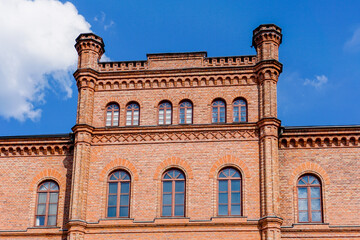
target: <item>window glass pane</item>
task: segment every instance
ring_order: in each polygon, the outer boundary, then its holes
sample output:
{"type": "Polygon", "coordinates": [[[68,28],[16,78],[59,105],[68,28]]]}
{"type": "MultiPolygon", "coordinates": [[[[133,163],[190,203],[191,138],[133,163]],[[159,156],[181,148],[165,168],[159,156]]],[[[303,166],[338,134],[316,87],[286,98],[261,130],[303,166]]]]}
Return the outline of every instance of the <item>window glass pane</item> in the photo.
{"type": "Polygon", "coordinates": [[[224,123],[225,122],[225,118],[220,118],[220,121],[218,122],[224,123]]]}
{"type": "Polygon", "coordinates": [[[185,108],[180,108],[180,114],[184,114],[185,112],[185,108]]]}
{"type": "Polygon", "coordinates": [[[223,171],[219,174],[219,178],[226,178],[226,176],[223,171]]]}
{"type": "Polygon", "coordinates": [[[119,216],[122,217],[128,217],[128,207],[120,207],[120,212],[119,216]]]}
{"type": "Polygon", "coordinates": [[[56,225],[56,216],[48,216],[48,220],[47,225],[52,226],[56,225]]]}
{"type": "Polygon", "coordinates": [[[57,204],[49,204],[49,210],[48,214],[52,215],[56,215],[57,213],[57,204]]]}
{"type": "Polygon", "coordinates": [[[175,194],[175,204],[184,204],[184,194],[175,194]]]}
{"type": "Polygon", "coordinates": [[[321,212],[317,212],[319,211],[315,212],[312,212],[312,222],[321,222],[322,218],[321,220],[321,212]]]}
{"type": "Polygon", "coordinates": [[[109,183],[109,193],[117,193],[117,184],[119,183],[109,183]]]}
{"type": "Polygon", "coordinates": [[[299,222],[308,222],[308,212],[299,212],[299,222]]]}
{"type": "Polygon", "coordinates": [[[299,199],[298,203],[299,201],[299,205],[298,208],[299,206],[299,210],[307,210],[308,208],[308,200],[306,199],[299,199]]]}
{"type": "Polygon", "coordinates": [[[228,215],[228,205],[219,205],[219,215],[228,215]]]}
{"type": "Polygon", "coordinates": [[[244,122],[246,121],[246,117],[241,117],[241,121],[244,122]]]}
{"type": "Polygon", "coordinates": [[[128,182],[122,182],[121,185],[121,193],[129,193],[129,191],[130,183],[128,182]]]}
{"type": "Polygon", "coordinates": [[[314,182],[313,180],[312,184],[319,184],[321,183],[317,180],[319,179],[314,178],[314,182]]]}
{"type": "Polygon", "coordinates": [[[298,188],[298,197],[301,198],[307,198],[307,188],[298,188]]]}
{"type": "Polygon", "coordinates": [[[315,179],[315,177],[311,175],[307,176],[309,177],[309,183],[311,183],[312,184],[315,179]]]}
{"type": "Polygon", "coordinates": [[[312,199],[311,202],[311,210],[320,210],[321,208],[321,204],[320,199],[312,199]]]}
{"type": "Polygon", "coordinates": [[[163,194],[163,205],[170,205],[172,201],[172,194],[163,194]]]}
{"type": "Polygon", "coordinates": [[[184,181],[176,181],[175,184],[175,192],[184,192],[184,181]]]}
{"type": "Polygon", "coordinates": [[[219,181],[219,191],[224,192],[222,191],[226,191],[227,193],[228,189],[228,181],[226,180],[224,181],[219,181]]]}
{"type": "Polygon", "coordinates": [[[310,188],[311,192],[311,198],[320,198],[320,188],[318,187],[312,187],[310,188]]]}
{"type": "Polygon", "coordinates": [[[51,190],[58,190],[58,185],[52,182],[50,182],[50,186],[51,190]]]}
{"type": "Polygon", "coordinates": [[[117,195],[109,195],[108,200],[108,205],[111,206],[116,206],[117,204],[117,195]]]}
{"type": "Polygon", "coordinates": [[[171,192],[172,190],[172,182],[170,181],[164,181],[163,184],[163,192],[171,192]]]}
{"type": "Polygon", "coordinates": [[[120,205],[129,205],[129,195],[121,195],[120,200],[120,205]]]}
{"type": "Polygon", "coordinates": [[[219,193],[219,203],[228,203],[228,193],[219,193]]]}
{"type": "Polygon", "coordinates": [[[231,191],[240,191],[240,180],[231,180],[231,191]]]}
{"type": "Polygon", "coordinates": [[[116,217],[116,207],[108,207],[108,215],[106,216],[111,217],[116,217]]]}
{"type": "Polygon", "coordinates": [[[46,191],[48,188],[48,182],[43,183],[40,187],[39,190],[44,191],[46,191]]]}
{"type": "Polygon", "coordinates": [[[39,204],[37,210],[37,215],[45,215],[46,211],[46,207],[45,209],[46,205],[44,204],[39,204]]]}
{"type": "Polygon", "coordinates": [[[175,206],[175,216],[184,216],[184,206],[182,205],[178,206],[175,206]]]}
{"type": "Polygon", "coordinates": [[[119,171],[118,171],[116,172],[115,172],[111,175],[110,180],[117,180],[119,177],[119,171]]]}
{"type": "Polygon", "coordinates": [[[47,195],[47,193],[39,193],[38,198],[38,203],[46,203],[47,195]]]}
{"type": "Polygon", "coordinates": [[[300,185],[306,185],[306,184],[301,178],[298,183],[300,185]]]}
{"type": "Polygon", "coordinates": [[[232,193],[231,196],[231,202],[234,203],[240,203],[240,193],[232,193]]]}
{"type": "Polygon", "coordinates": [[[163,206],[162,211],[162,216],[171,216],[171,206],[163,206]]]}
{"type": "Polygon", "coordinates": [[[45,222],[45,216],[37,216],[36,219],[36,226],[44,226],[45,222]]]}
{"type": "Polygon", "coordinates": [[[240,215],[240,205],[232,205],[231,208],[231,215],[240,215]]]}
{"type": "Polygon", "coordinates": [[[58,193],[50,193],[50,203],[57,203],[58,201],[58,193]]]}

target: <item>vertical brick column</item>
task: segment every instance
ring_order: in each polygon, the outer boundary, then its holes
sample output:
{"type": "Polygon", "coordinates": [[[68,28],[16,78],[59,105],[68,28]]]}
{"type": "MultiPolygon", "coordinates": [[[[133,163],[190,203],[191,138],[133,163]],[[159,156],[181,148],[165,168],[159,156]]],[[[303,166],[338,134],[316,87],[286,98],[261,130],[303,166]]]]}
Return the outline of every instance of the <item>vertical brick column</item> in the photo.
{"type": "Polygon", "coordinates": [[[92,126],[93,119],[94,99],[95,85],[97,77],[98,62],[101,56],[104,52],[104,45],[102,39],[95,35],[91,34],[81,34],[76,40],[75,48],[78,52],[78,70],[73,74],[77,81],[78,91],[77,123],[73,128],[75,137],[74,148],[73,171],[72,186],[71,191],[70,220],[68,224],[68,240],[83,240],[86,226],[86,215],[89,169],[91,152],[92,126]]]}
{"type": "Polygon", "coordinates": [[[259,152],[260,170],[261,218],[259,222],[259,227],[261,231],[262,240],[277,240],[281,239],[281,232],[280,227],[282,223],[282,219],[278,216],[279,212],[279,173],[278,150],[278,129],[280,126],[280,122],[277,118],[277,86],[278,76],[281,71],[281,65],[278,61],[278,50],[282,37],[280,28],[273,24],[261,25],[253,31],[253,44],[257,51],[257,58],[258,62],[256,67],[258,76],[259,92],[259,118],[258,127],[260,135],[259,152]]]}

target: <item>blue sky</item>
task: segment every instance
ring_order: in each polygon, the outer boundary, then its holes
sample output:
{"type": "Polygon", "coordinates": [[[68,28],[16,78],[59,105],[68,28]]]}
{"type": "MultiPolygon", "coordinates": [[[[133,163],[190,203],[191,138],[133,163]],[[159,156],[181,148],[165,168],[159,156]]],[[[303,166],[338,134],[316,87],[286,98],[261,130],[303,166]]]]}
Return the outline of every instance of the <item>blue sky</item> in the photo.
{"type": "MultiPolygon", "coordinates": [[[[0,83],[4,86],[11,86],[17,81],[22,90],[0,90],[0,136],[15,135],[68,133],[75,124],[76,116],[77,92],[75,81],[71,76],[76,60],[74,45],[76,36],[83,31],[91,31],[103,38],[105,43],[106,57],[114,61],[146,59],[146,53],[201,51],[207,51],[209,56],[256,55],[255,49],[251,47],[252,30],[263,23],[275,23],[283,29],[283,42],[280,48],[280,61],[284,67],[278,83],[278,117],[284,126],[335,125],[343,125],[360,124],[359,92],[360,88],[360,1],[275,1],[205,0],[180,1],[106,0],[76,0],[66,1],[44,0],[13,0],[31,15],[39,16],[34,20],[23,18],[24,14],[17,12],[13,13],[19,23],[0,24],[0,37],[8,40],[9,45],[5,44],[8,58],[0,60],[11,63],[6,67],[0,68],[0,83]],[[24,36],[28,39],[33,39],[28,48],[21,41],[17,42],[18,36],[24,36]],[[59,52],[49,53],[48,49],[55,47],[59,52]],[[41,17],[48,9],[49,15],[44,16],[45,22],[41,17]],[[6,74],[14,65],[13,74],[6,74]],[[18,111],[14,111],[17,106],[24,106],[18,111]],[[17,68],[15,63],[20,62],[22,67],[17,68]],[[36,87],[31,92],[32,82],[36,87]],[[34,53],[33,48],[42,50],[34,53]],[[26,31],[30,28],[39,31],[26,31]],[[57,34],[52,43],[52,36],[57,34]],[[26,73],[33,77],[28,79],[26,73]]],[[[19,9],[0,1],[0,16],[2,11],[10,13],[19,9]]]]}

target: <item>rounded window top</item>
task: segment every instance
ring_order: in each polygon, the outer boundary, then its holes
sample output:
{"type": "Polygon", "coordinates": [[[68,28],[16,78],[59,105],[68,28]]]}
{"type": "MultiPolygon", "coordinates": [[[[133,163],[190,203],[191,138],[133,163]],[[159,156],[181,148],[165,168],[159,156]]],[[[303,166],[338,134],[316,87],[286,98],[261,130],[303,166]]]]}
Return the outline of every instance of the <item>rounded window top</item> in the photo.
{"type": "Polygon", "coordinates": [[[185,100],[180,103],[180,107],[192,107],[192,103],[188,100],[185,100]]]}
{"type": "Polygon", "coordinates": [[[244,99],[240,98],[241,99],[236,99],[233,103],[233,105],[237,106],[240,105],[238,106],[242,106],[246,105],[246,101],[244,99]]]}
{"type": "Polygon", "coordinates": [[[47,191],[45,192],[52,191],[59,191],[59,187],[57,183],[51,180],[46,180],[48,181],[45,181],[39,185],[38,190],[39,191],[47,191]]]}
{"type": "Polygon", "coordinates": [[[212,104],[214,107],[219,106],[225,106],[225,101],[221,99],[216,99],[218,100],[214,100],[212,104]]]}
{"type": "Polygon", "coordinates": [[[319,185],[321,184],[319,178],[311,174],[306,174],[302,176],[301,176],[298,181],[298,185],[300,186],[315,185],[319,185]]]}
{"type": "Polygon", "coordinates": [[[111,103],[107,106],[107,110],[118,110],[119,108],[118,104],[114,103],[111,103]]]}
{"type": "Polygon", "coordinates": [[[163,175],[163,180],[184,180],[185,178],[184,174],[181,170],[175,169],[169,169],[171,170],[167,170],[163,175]]]}
{"type": "Polygon", "coordinates": [[[126,108],[128,109],[126,110],[138,110],[139,108],[139,104],[134,102],[132,102],[128,104],[126,108]]]}
{"type": "Polygon", "coordinates": [[[130,181],[131,179],[130,175],[127,172],[123,170],[115,170],[117,171],[112,172],[109,177],[109,181],[130,181]]]}
{"type": "Polygon", "coordinates": [[[162,102],[161,102],[159,106],[159,108],[171,108],[171,106],[170,102],[166,101],[162,102]]]}
{"type": "Polygon", "coordinates": [[[232,167],[227,167],[223,169],[219,172],[218,177],[220,179],[239,178],[237,179],[241,178],[241,176],[240,172],[236,169],[232,167]]]}

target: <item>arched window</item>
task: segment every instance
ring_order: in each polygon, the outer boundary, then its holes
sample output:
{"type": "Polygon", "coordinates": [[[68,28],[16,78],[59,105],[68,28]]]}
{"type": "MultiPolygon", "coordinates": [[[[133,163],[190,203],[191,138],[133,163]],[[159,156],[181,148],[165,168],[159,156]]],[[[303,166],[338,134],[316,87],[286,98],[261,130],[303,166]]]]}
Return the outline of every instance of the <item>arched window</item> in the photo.
{"type": "Polygon", "coordinates": [[[230,167],[231,168],[225,168],[220,171],[218,175],[218,216],[240,216],[242,212],[241,207],[241,175],[239,171],[235,169],[230,167]]]}
{"type": "Polygon", "coordinates": [[[162,216],[175,217],[181,217],[185,216],[185,209],[184,211],[185,203],[185,177],[183,173],[179,170],[175,169],[170,169],[163,174],[162,181],[162,216]]]}
{"type": "Polygon", "coordinates": [[[238,99],[233,102],[233,122],[247,122],[247,105],[245,100],[241,99],[238,99]]]}
{"type": "Polygon", "coordinates": [[[321,191],[321,184],[318,178],[309,174],[307,174],[300,177],[297,184],[298,196],[298,218],[299,222],[322,222],[322,214],[321,191]]]}
{"type": "Polygon", "coordinates": [[[130,195],[130,188],[131,180],[130,175],[126,172],[122,170],[118,170],[109,175],[108,182],[108,196],[107,213],[107,217],[122,218],[129,218],[130,195]]]}
{"type": "Polygon", "coordinates": [[[162,102],[159,106],[159,112],[158,121],[159,125],[167,125],[172,123],[172,105],[168,102],[162,102]]]}
{"type": "Polygon", "coordinates": [[[192,110],[192,103],[189,101],[183,101],[180,103],[179,118],[179,123],[182,124],[192,124],[193,113],[192,110]]]}
{"type": "Polygon", "coordinates": [[[224,101],[222,100],[215,100],[212,104],[212,123],[225,123],[226,121],[226,105],[224,101]]]}
{"type": "Polygon", "coordinates": [[[36,217],[35,215],[36,220],[35,225],[38,226],[56,226],[57,218],[58,206],[59,186],[53,181],[45,181],[38,186],[37,194],[36,217]]]}
{"type": "Polygon", "coordinates": [[[129,126],[134,126],[139,125],[139,112],[140,108],[138,104],[136,103],[131,103],[127,105],[126,110],[126,125],[129,126]]]}
{"type": "Polygon", "coordinates": [[[107,106],[106,117],[106,126],[118,126],[119,124],[119,106],[116,104],[111,104],[107,106]]]}

